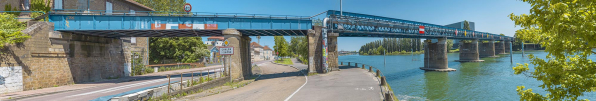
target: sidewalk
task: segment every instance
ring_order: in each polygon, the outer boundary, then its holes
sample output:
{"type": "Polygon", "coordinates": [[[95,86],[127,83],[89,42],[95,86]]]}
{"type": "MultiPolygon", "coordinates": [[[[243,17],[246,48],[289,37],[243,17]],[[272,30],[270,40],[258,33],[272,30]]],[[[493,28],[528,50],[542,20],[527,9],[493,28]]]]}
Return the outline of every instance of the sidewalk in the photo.
{"type": "Polygon", "coordinates": [[[151,77],[158,76],[162,76],[170,74],[179,74],[182,72],[196,71],[200,70],[216,68],[220,68],[222,66],[220,65],[214,65],[216,66],[201,67],[199,68],[185,69],[168,71],[153,73],[137,76],[131,77],[127,77],[116,79],[104,79],[103,81],[93,82],[87,82],[78,84],[55,87],[32,90],[17,92],[2,94],[0,94],[0,100],[22,98],[52,94],[71,91],[86,89],[101,86],[117,84],[119,83],[126,82],[134,81],[151,77]]]}
{"type": "Polygon", "coordinates": [[[380,82],[374,77],[373,73],[371,73],[366,70],[351,66],[340,66],[341,71],[334,71],[329,73],[310,76],[308,76],[308,80],[307,84],[294,95],[289,101],[379,101],[383,100],[381,91],[380,82]]]}

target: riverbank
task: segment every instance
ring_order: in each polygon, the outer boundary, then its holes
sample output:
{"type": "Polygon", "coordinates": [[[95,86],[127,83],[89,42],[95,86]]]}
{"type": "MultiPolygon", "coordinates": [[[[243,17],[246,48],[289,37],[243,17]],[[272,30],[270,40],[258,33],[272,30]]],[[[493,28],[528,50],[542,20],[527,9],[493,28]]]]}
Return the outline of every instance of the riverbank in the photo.
{"type": "MultiPolygon", "coordinates": [[[[405,55],[420,54],[424,54],[424,51],[409,52],[403,51],[401,52],[394,52],[386,53],[386,55],[405,55]]],[[[449,50],[448,53],[458,53],[459,51],[459,49],[452,49],[454,50],[449,50]]],[[[361,55],[369,56],[369,55],[370,54],[365,53],[363,54],[358,54],[361,55]]],[[[376,55],[383,55],[381,54],[373,54],[376,55]]],[[[339,55],[342,56],[344,55],[339,55]]],[[[370,55],[371,56],[372,56],[374,55],[370,55]]]]}

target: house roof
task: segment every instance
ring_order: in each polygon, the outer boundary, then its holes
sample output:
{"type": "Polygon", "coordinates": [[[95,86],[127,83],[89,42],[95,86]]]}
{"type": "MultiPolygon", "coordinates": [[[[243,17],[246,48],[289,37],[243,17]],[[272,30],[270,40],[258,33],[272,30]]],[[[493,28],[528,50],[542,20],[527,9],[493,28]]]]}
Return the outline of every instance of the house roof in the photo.
{"type": "Polygon", "coordinates": [[[265,45],[263,49],[266,50],[271,50],[272,51],[271,47],[270,49],[266,44],[266,47],[265,45]]]}
{"type": "Polygon", "coordinates": [[[264,47],[255,42],[253,42],[249,45],[252,47],[257,48],[261,48],[264,47]]]}
{"type": "Polygon", "coordinates": [[[133,4],[141,7],[147,9],[151,11],[155,11],[155,10],[151,8],[141,4],[133,0],[123,0],[125,1],[133,4]]]}
{"type": "Polygon", "coordinates": [[[222,40],[223,42],[224,38],[223,36],[211,36],[206,39],[215,39],[222,40]]]}

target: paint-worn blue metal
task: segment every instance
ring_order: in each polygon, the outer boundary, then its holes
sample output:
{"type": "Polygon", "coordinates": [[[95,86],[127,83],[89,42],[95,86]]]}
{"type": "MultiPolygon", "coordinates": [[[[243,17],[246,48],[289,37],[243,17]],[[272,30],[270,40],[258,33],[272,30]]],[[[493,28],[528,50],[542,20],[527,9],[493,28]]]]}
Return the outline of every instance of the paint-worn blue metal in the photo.
{"type": "Polygon", "coordinates": [[[174,14],[168,13],[166,14],[158,12],[147,12],[137,11],[133,14],[129,13],[117,13],[107,14],[103,12],[86,13],[82,12],[51,12],[48,19],[55,24],[55,30],[61,31],[90,30],[151,30],[151,24],[218,24],[218,30],[221,30],[231,28],[253,30],[307,30],[312,28],[312,21],[309,17],[286,16],[261,15],[255,14],[219,13],[210,14],[204,13],[194,13],[182,14],[178,13],[174,14]]]}
{"type": "Polygon", "coordinates": [[[498,35],[485,32],[481,32],[461,29],[454,28],[438,25],[426,23],[405,20],[385,17],[363,14],[354,13],[348,12],[343,12],[343,15],[340,15],[340,11],[330,10],[326,13],[329,21],[326,27],[330,29],[336,33],[340,33],[340,36],[349,37],[386,37],[409,38],[429,38],[446,37],[452,39],[470,39],[493,40],[512,40],[512,37],[498,35]],[[424,26],[424,34],[419,33],[419,26],[424,26]],[[456,35],[456,29],[458,33],[456,35]]]}

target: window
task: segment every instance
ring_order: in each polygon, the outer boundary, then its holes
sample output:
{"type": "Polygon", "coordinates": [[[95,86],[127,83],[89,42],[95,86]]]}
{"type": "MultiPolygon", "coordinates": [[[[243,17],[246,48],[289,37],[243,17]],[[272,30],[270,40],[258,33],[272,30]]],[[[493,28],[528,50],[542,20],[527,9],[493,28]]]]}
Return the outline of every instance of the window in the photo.
{"type": "Polygon", "coordinates": [[[112,3],[108,1],[106,1],[106,13],[105,11],[106,15],[111,15],[112,13],[112,3]]]}
{"type": "Polygon", "coordinates": [[[54,3],[54,9],[63,9],[63,0],[55,0],[54,3]]]}

